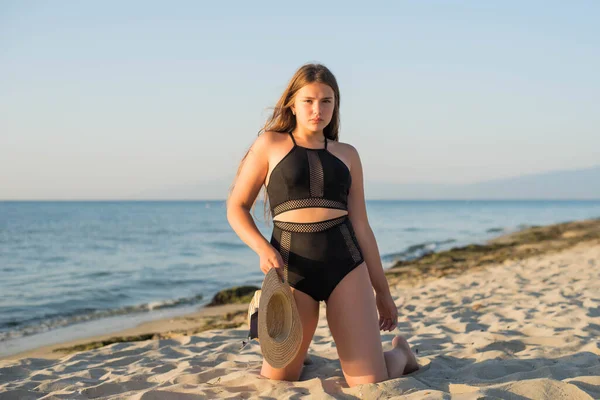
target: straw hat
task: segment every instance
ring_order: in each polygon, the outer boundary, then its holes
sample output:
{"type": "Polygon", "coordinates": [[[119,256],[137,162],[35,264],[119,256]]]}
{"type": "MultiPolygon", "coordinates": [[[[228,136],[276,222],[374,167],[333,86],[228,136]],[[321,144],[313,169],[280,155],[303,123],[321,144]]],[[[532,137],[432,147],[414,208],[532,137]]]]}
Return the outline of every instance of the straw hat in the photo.
{"type": "MultiPolygon", "coordinates": [[[[258,309],[258,336],[263,356],[273,368],[282,368],[288,365],[298,354],[302,342],[303,334],[302,325],[292,292],[287,282],[283,283],[279,277],[275,268],[271,268],[266,275],[262,285],[258,309]]],[[[283,273],[287,280],[287,270],[283,273]]]]}

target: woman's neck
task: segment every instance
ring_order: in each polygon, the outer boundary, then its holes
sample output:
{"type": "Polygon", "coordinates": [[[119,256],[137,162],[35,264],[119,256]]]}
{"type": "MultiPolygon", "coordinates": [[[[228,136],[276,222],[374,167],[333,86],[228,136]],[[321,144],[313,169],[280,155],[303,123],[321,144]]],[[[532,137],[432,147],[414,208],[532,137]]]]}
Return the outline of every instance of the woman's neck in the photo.
{"type": "Polygon", "coordinates": [[[300,139],[304,143],[320,144],[324,143],[325,139],[323,131],[312,131],[306,130],[296,127],[292,132],[294,138],[300,139]]]}

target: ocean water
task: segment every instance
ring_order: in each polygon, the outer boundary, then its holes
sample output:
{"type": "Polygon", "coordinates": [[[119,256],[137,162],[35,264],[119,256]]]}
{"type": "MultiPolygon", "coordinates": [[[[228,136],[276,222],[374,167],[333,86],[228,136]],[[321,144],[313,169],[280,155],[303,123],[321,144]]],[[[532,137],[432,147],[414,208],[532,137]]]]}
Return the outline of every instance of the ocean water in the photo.
{"type": "MultiPolygon", "coordinates": [[[[0,202],[0,356],[41,345],[130,327],[141,321],[192,311],[207,303],[218,290],[236,285],[249,284],[260,285],[263,275],[258,266],[258,256],[239,239],[227,223],[225,201],[107,202],[0,202]]],[[[367,201],[367,209],[370,223],[374,231],[384,267],[388,267],[395,261],[473,243],[482,243],[493,237],[531,226],[600,217],[600,201],[367,201]]],[[[259,204],[255,212],[257,225],[266,238],[270,237],[272,226],[262,222],[262,208],[259,204]]]]}

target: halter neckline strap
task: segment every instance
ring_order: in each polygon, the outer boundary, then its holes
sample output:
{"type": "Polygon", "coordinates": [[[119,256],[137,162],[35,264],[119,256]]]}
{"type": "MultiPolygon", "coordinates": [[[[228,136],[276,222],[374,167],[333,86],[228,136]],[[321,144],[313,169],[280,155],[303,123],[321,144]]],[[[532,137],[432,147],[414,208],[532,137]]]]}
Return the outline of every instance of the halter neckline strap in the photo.
{"type": "MultiPolygon", "coordinates": [[[[314,149],[301,146],[297,145],[297,144],[292,133],[290,132],[288,132],[291,138],[294,145],[294,147],[298,147],[310,150],[322,150],[320,149],[314,149]]],[[[326,137],[325,136],[324,148],[322,149],[326,150],[327,148],[327,143],[328,141],[326,137]]]]}

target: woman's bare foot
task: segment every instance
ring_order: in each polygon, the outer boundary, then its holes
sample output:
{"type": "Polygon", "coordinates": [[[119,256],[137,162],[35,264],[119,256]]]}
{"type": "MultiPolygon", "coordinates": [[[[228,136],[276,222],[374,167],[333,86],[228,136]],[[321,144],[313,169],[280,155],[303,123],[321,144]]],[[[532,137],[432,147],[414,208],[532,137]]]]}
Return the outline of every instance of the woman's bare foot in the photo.
{"type": "Polygon", "coordinates": [[[408,342],[401,336],[397,336],[393,338],[392,343],[395,349],[398,348],[402,350],[407,360],[405,367],[402,374],[405,375],[413,372],[419,369],[419,366],[415,356],[412,351],[408,342]]]}
{"type": "Polygon", "coordinates": [[[399,344],[397,338],[400,336],[396,336],[392,341],[393,349],[389,351],[384,352],[384,356],[388,373],[388,378],[391,379],[397,378],[403,375],[405,370],[408,359],[405,349],[399,344]]]}

